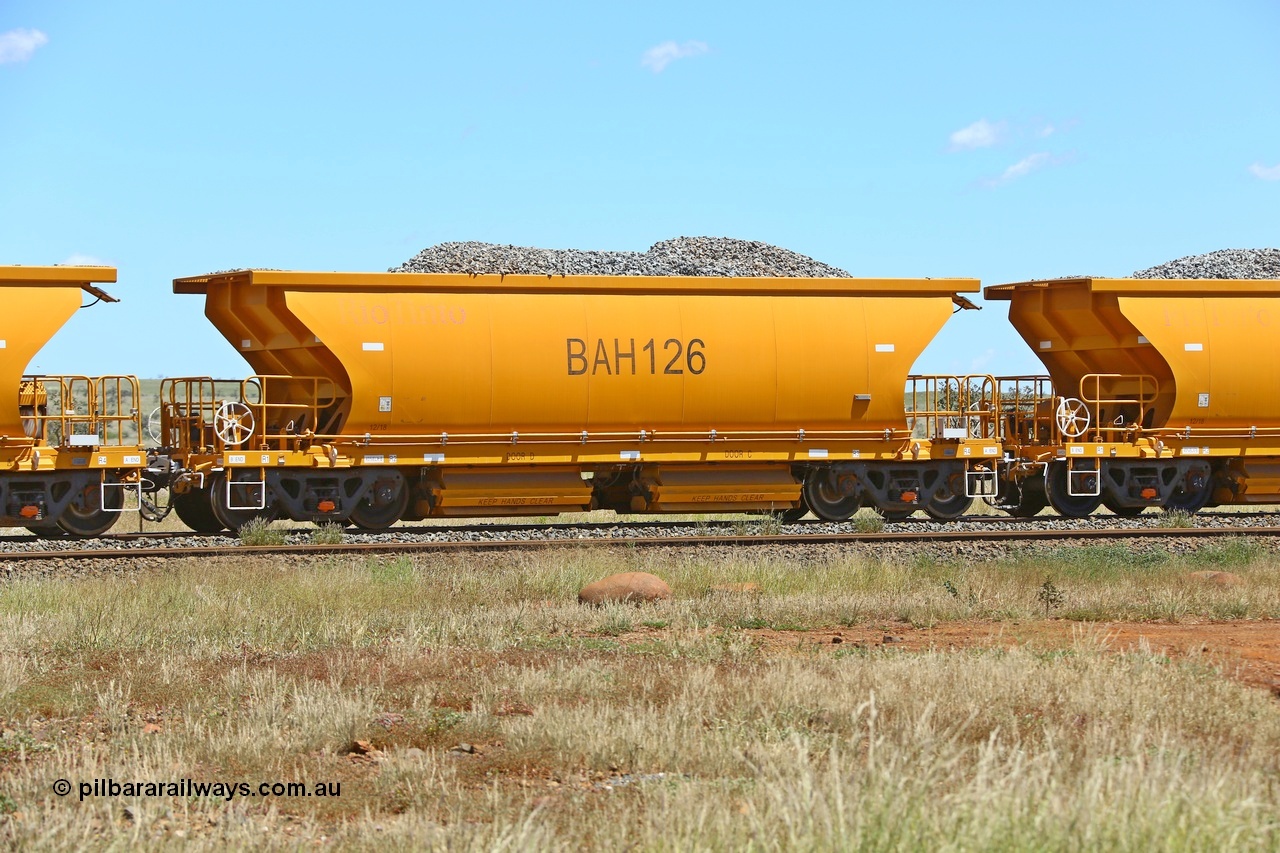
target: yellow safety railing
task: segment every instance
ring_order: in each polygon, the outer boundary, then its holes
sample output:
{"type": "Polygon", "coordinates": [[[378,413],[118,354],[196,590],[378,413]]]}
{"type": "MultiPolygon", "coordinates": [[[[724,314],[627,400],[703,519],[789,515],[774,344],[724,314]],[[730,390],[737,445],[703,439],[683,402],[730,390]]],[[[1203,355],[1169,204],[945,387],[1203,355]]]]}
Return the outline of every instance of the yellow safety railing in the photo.
{"type": "Polygon", "coordinates": [[[181,452],[221,451],[239,448],[250,450],[298,450],[313,438],[323,410],[334,405],[338,398],[338,389],[331,380],[323,377],[299,377],[283,375],[256,375],[242,380],[223,380],[206,377],[184,377],[163,380],[161,387],[160,443],[181,452]]]}
{"type": "Polygon", "coordinates": [[[1120,441],[1149,425],[1148,416],[1159,393],[1159,383],[1155,377],[1147,374],[1106,374],[1094,373],[1081,376],[1078,398],[1086,405],[1091,422],[1082,438],[1097,441],[1120,441]],[[1125,387],[1131,389],[1123,392],[1117,390],[1125,387]]]}
{"type": "Polygon", "coordinates": [[[141,444],[140,386],[136,377],[120,375],[94,377],[75,375],[30,375],[22,377],[19,389],[19,404],[25,435],[35,442],[64,447],[131,446],[141,444]]]}
{"type": "Polygon", "coordinates": [[[1054,408],[1055,392],[1050,377],[1041,375],[1019,375],[997,377],[1000,433],[1006,443],[1021,446],[1050,445],[1058,440],[1054,408]]]}
{"type": "Polygon", "coordinates": [[[907,429],[829,430],[705,430],[689,431],[639,429],[628,431],[532,432],[460,433],[440,432],[400,434],[379,433],[350,434],[344,433],[312,435],[315,441],[358,444],[366,446],[410,443],[448,445],[517,445],[523,443],[557,444],[694,442],[701,441],[716,443],[762,441],[768,442],[791,441],[805,442],[839,440],[875,440],[882,441],[905,440],[912,437],[907,429]]]}
{"type": "Polygon", "coordinates": [[[992,375],[913,375],[908,377],[905,404],[908,425],[914,438],[939,439],[994,439],[998,436],[999,389],[992,375]]]}

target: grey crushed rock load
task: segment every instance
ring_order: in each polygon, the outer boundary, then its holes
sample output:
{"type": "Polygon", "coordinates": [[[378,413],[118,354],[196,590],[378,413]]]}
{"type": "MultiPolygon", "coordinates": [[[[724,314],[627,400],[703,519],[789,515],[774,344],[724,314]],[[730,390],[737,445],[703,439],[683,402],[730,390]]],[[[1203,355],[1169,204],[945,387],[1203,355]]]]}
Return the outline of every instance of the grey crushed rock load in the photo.
{"type": "Polygon", "coordinates": [[[1181,258],[1146,269],[1134,272],[1132,277],[1139,279],[1280,279],[1280,249],[1273,248],[1255,249],[1226,249],[1181,258]]]}
{"type": "Polygon", "coordinates": [[[762,242],[710,237],[680,237],[656,243],[644,252],[533,248],[475,242],[447,242],[426,248],[392,272],[498,274],[667,276],[848,278],[849,273],[792,251],[762,242]]]}

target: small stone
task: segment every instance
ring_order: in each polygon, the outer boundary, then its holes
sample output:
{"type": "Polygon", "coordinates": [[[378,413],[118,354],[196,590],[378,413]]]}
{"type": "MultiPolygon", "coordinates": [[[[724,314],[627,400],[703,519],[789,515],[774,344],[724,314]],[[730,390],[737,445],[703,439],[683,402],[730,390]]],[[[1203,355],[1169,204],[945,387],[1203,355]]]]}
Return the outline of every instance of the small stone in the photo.
{"type": "Polygon", "coordinates": [[[884,635],[882,641],[884,644],[899,643],[903,642],[903,638],[900,636],[888,635],[884,635]]]}
{"type": "Polygon", "coordinates": [[[369,742],[364,740],[355,740],[348,745],[342,753],[353,759],[359,759],[380,760],[385,754],[369,742]]]}
{"type": "Polygon", "coordinates": [[[671,598],[671,588],[660,578],[652,574],[641,572],[627,572],[610,576],[587,585],[579,592],[579,602],[584,604],[599,605],[611,602],[628,602],[637,603],[671,598]]]}
{"type": "Polygon", "coordinates": [[[426,755],[425,751],[419,748],[414,747],[410,747],[401,751],[401,756],[406,759],[419,760],[424,759],[426,755]]]}
{"type": "Polygon", "coordinates": [[[839,635],[835,635],[837,636],[832,637],[831,642],[833,644],[842,644],[844,641],[843,637],[839,635]]]}
{"type": "Polygon", "coordinates": [[[388,713],[380,714],[376,720],[377,724],[390,731],[395,725],[404,721],[404,715],[397,713],[388,713]]]}

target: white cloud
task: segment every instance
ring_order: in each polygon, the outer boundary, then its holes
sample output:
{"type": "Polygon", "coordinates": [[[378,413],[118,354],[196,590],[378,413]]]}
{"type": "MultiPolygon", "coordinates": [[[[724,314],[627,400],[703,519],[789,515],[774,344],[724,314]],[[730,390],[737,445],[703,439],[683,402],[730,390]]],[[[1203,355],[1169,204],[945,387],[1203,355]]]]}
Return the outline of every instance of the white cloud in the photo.
{"type": "Polygon", "coordinates": [[[30,59],[37,49],[48,42],[48,36],[41,31],[28,29],[18,28],[0,34],[0,64],[25,62],[30,59]]]}
{"type": "Polygon", "coordinates": [[[1272,181],[1280,180],[1280,164],[1269,167],[1264,166],[1260,163],[1254,163],[1249,168],[1250,173],[1261,180],[1272,181]]]}
{"type": "Polygon", "coordinates": [[[1023,177],[1045,166],[1061,161],[1057,160],[1048,152],[1038,152],[1027,156],[1005,169],[1001,175],[995,178],[986,179],[981,183],[988,187],[996,187],[1006,184],[1023,177]]]}
{"type": "Polygon", "coordinates": [[[687,41],[681,44],[674,41],[666,41],[648,49],[642,56],[641,65],[651,69],[655,74],[660,73],[672,62],[680,59],[698,56],[708,53],[710,49],[706,42],[696,41],[687,41]]]}
{"type": "Polygon", "coordinates": [[[111,266],[107,262],[96,257],[76,252],[61,262],[62,265],[73,266],[111,266]]]}
{"type": "Polygon", "coordinates": [[[984,118],[950,134],[949,138],[952,150],[969,150],[993,146],[1001,141],[1005,132],[1005,126],[1003,122],[993,124],[984,118]]]}

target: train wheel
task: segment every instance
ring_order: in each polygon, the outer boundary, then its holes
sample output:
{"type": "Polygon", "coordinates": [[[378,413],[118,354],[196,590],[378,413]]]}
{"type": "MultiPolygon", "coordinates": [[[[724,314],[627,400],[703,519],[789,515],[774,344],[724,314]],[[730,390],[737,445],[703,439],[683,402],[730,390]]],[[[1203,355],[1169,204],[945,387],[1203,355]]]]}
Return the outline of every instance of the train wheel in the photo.
{"type": "Polygon", "coordinates": [[[1068,469],[1066,463],[1054,462],[1049,465],[1046,484],[1046,489],[1050,505],[1063,516],[1079,518],[1086,517],[1096,511],[1101,504],[1101,496],[1076,496],[1068,494],[1068,469]]]}
{"type": "Polygon", "coordinates": [[[403,478],[398,476],[383,478],[375,482],[364,499],[351,511],[350,522],[361,529],[370,530],[381,530],[390,527],[402,518],[408,508],[409,492],[405,485],[403,478]]]}
{"type": "Polygon", "coordinates": [[[1211,494],[1211,488],[1208,478],[1204,478],[1203,482],[1198,485],[1189,481],[1189,475],[1179,485],[1162,507],[1165,512],[1181,511],[1192,514],[1199,512],[1207,503],[1211,494]]]}
{"type": "Polygon", "coordinates": [[[90,538],[102,535],[115,525],[121,515],[119,511],[123,504],[122,490],[118,488],[107,488],[104,493],[101,483],[92,482],[87,484],[78,491],[56,521],[58,526],[70,536],[78,538],[90,538]]]}
{"type": "MultiPolygon", "coordinates": [[[[228,501],[228,486],[225,474],[216,474],[210,480],[209,492],[210,496],[210,506],[213,516],[226,528],[237,533],[244,525],[255,519],[262,519],[269,522],[275,518],[274,510],[271,506],[261,509],[249,509],[233,508],[228,501]]],[[[251,494],[240,493],[241,500],[252,500],[258,496],[254,490],[264,488],[260,485],[239,484],[233,481],[232,488],[249,489],[251,494]]]]}
{"type": "Polygon", "coordinates": [[[802,489],[804,502],[816,517],[825,521],[840,522],[847,520],[855,514],[861,505],[861,497],[857,493],[847,494],[842,492],[835,476],[829,471],[815,468],[806,478],[802,489]]]}
{"type": "Polygon", "coordinates": [[[944,482],[939,488],[925,509],[926,514],[935,520],[944,521],[954,520],[964,514],[973,503],[973,499],[965,495],[962,489],[958,492],[955,486],[963,486],[963,475],[956,475],[944,482]]]}
{"type": "Polygon", "coordinates": [[[172,508],[182,522],[197,533],[208,534],[216,534],[225,529],[223,524],[214,514],[211,506],[210,493],[206,490],[193,490],[186,493],[173,495],[171,501],[172,508]]]}

